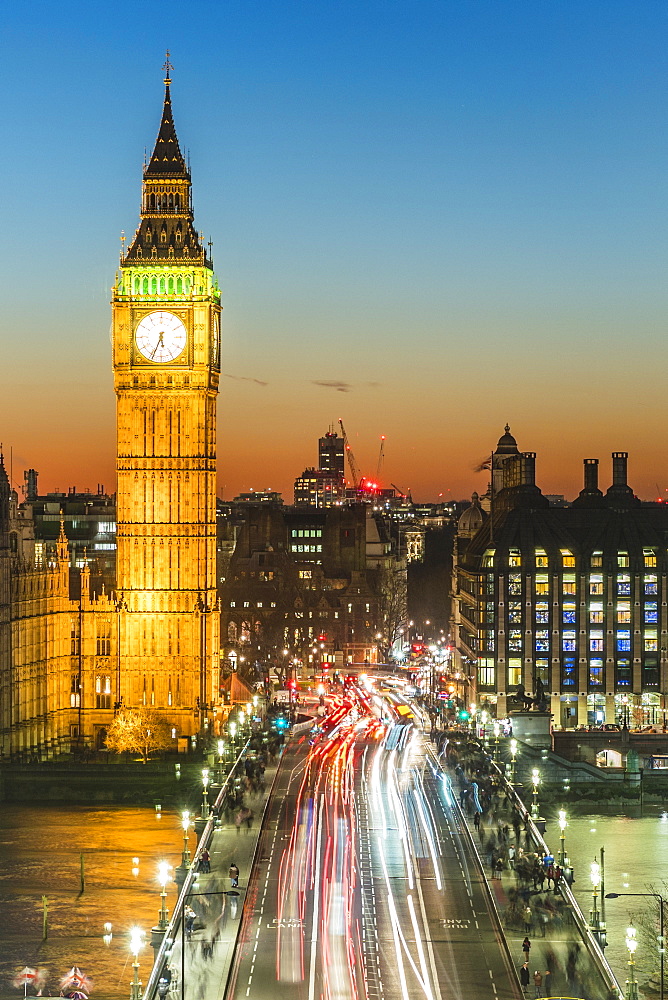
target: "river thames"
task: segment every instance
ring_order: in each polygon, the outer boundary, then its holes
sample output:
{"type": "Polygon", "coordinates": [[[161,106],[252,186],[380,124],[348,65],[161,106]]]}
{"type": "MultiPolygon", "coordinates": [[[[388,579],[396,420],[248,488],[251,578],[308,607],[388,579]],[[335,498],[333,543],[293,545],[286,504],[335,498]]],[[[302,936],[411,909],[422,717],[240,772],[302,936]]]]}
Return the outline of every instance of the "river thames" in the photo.
{"type": "MultiPolygon", "coordinates": [[[[91,999],[127,998],[132,975],[128,931],[136,924],[150,935],[150,928],[157,923],[160,906],[160,888],[157,881],[157,862],[164,859],[174,866],[180,862],[183,837],[178,814],[166,812],[158,819],[154,809],[133,807],[78,808],[30,808],[4,805],[0,811],[0,906],[1,910],[0,955],[0,996],[18,998],[24,993],[11,985],[17,970],[24,966],[44,968],[48,979],[44,991],[58,994],[60,977],[77,964],[94,982],[91,999]],[[42,941],[42,895],[48,898],[48,939],[42,941]],[[105,921],[112,924],[112,940],[107,946],[103,940],[105,921]],[[81,854],[84,858],[85,888],[81,895],[81,854]]],[[[145,980],[152,964],[152,950],[148,942],[140,954],[140,977],[145,980]]],[[[176,898],[176,885],[169,884],[167,905],[171,910],[176,898]]],[[[195,841],[191,831],[191,850],[195,841]]]]}
{"type": "MultiPolygon", "coordinates": [[[[659,807],[649,805],[644,808],[643,815],[608,814],[568,815],[569,826],[566,831],[566,852],[574,866],[577,878],[572,888],[587,920],[592,906],[591,862],[600,860],[600,848],[605,848],[605,892],[644,893],[650,888],[668,898],[668,813],[659,807]]],[[[628,953],[625,946],[626,929],[631,917],[637,926],[638,948],[636,954],[636,972],[641,985],[659,968],[656,936],[659,932],[658,905],[652,899],[622,898],[604,901],[608,946],[604,952],[623,988],[628,974],[628,953]],[[656,921],[651,930],[652,918],[655,913],[656,921]]],[[[559,827],[555,820],[548,824],[546,839],[556,856],[559,849],[559,827]]]]}

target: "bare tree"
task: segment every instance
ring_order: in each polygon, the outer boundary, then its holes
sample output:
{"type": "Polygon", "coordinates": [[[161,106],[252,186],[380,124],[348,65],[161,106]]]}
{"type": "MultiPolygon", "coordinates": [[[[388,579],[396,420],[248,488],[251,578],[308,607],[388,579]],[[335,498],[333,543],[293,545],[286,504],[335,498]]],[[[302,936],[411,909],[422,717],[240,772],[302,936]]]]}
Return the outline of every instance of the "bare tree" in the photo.
{"type": "Polygon", "coordinates": [[[389,566],[382,566],[377,571],[375,582],[375,592],[377,600],[378,622],[378,629],[381,637],[377,642],[386,662],[391,649],[404,630],[407,622],[407,588],[405,567],[389,566]]]}
{"type": "Polygon", "coordinates": [[[141,754],[145,764],[152,753],[170,749],[172,743],[169,723],[151,708],[140,707],[135,709],[123,709],[115,717],[109,728],[105,744],[107,748],[117,753],[129,752],[141,754]]]}

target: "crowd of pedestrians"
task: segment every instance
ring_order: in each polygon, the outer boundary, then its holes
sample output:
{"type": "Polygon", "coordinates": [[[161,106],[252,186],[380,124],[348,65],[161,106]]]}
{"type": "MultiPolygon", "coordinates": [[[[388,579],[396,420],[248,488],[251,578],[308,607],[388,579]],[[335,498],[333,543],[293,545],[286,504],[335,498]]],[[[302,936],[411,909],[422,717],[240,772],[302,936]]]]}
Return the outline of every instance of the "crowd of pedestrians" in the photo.
{"type": "Polygon", "coordinates": [[[565,880],[572,880],[571,871],[565,872],[552,856],[543,854],[534,841],[526,812],[516,801],[487,755],[472,748],[470,753],[446,746],[446,762],[450,769],[461,807],[479,841],[479,852],[488,869],[500,912],[511,948],[514,940],[520,941],[521,960],[518,964],[520,982],[525,996],[540,998],[553,996],[553,977],[570,990],[569,996],[583,989],[583,980],[586,976],[585,956],[576,935],[572,911],[560,890],[565,880]],[[532,940],[540,938],[539,957],[531,958],[532,940]]]}

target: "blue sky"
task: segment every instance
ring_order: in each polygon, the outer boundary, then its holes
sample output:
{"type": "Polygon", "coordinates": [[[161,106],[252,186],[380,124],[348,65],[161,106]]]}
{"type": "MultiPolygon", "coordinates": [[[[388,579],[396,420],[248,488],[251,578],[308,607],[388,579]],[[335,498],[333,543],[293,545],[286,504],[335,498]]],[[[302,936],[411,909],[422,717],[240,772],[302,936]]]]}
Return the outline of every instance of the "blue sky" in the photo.
{"type": "Polygon", "coordinates": [[[109,298],[122,230],[131,235],[137,223],[144,147],[152,147],[160,118],[164,49],[172,52],[174,117],[181,142],[191,153],[197,226],[214,241],[215,268],[224,292],[224,371],[219,409],[220,486],[227,496],[251,487],[289,490],[294,476],[315,461],[315,439],[342,415],[364,471],[375,471],[379,435],[387,434],[385,477],[427,500],[443,492],[460,497],[485,484],[470,470],[510,421],[521,448],[538,451],[538,480],[547,492],[577,492],[583,457],[601,457],[604,481],[611,450],[629,449],[631,483],[647,498],[667,485],[668,443],[663,441],[666,294],[666,50],[668,5],[654,2],[541,2],[189,3],[65,3],[7,8],[0,42],[0,122],[5,143],[0,176],[5,197],[0,316],[0,440],[15,453],[15,480],[29,464],[41,470],[43,487],[113,485],[114,403],[109,361],[109,298]],[[338,383],[344,391],[313,385],[323,379],[338,383]]]}

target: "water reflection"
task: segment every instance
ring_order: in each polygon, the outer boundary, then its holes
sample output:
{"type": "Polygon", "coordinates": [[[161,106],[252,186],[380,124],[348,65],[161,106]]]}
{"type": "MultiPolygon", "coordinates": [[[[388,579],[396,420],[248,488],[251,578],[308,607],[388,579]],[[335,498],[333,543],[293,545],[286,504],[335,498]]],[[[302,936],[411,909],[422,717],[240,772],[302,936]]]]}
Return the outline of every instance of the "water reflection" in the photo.
{"type": "MultiPolygon", "coordinates": [[[[632,818],[626,815],[595,815],[570,816],[566,836],[566,849],[575,867],[576,879],[573,889],[583,911],[587,917],[593,903],[589,874],[591,861],[599,859],[600,847],[605,848],[605,892],[646,892],[650,886],[668,898],[668,826],[659,810],[652,815],[632,818]]],[[[622,986],[628,975],[628,955],[625,945],[625,933],[631,917],[637,926],[643,923],[651,924],[651,915],[659,910],[651,899],[623,898],[605,901],[605,913],[608,930],[606,956],[622,986]]],[[[637,976],[642,983],[658,969],[657,941],[658,919],[654,931],[638,928],[638,948],[635,955],[637,976]]],[[[557,843],[559,831],[555,824],[548,826],[547,843],[557,843]]]]}
{"type": "MultiPolygon", "coordinates": [[[[47,990],[58,992],[59,978],[75,964],[94,979],[93,996],[126,1000],[132,975],[132,959],[129,948],[129,931],[131,926],[142,926],[149,941],[151,927],[157,924],[160,910],[160,886],[158,882],[158,861],[179,864],[182,839],[179,815],[166,812],[161,821],[153,808],[124,807],[82,808],[75,807],[36,809],[4,805],[0,813],[0,908],[3,932],[0,936],[0,998],[20,996],[10,983],[19,967],[27,966],[47,968],[47,990]],[[42,942],[42,895],[48,897],[48,939],[42,942]],[[81,853],[84,857],[85,891],[81,893],[81,853]]],[[[147,943],[139,954],[141,978],[145,981],[152,963],[153,951],[147,943]]],[[[176,899],[176,885],[167,883],[167,906],[170,910],[176,899]]]]}

